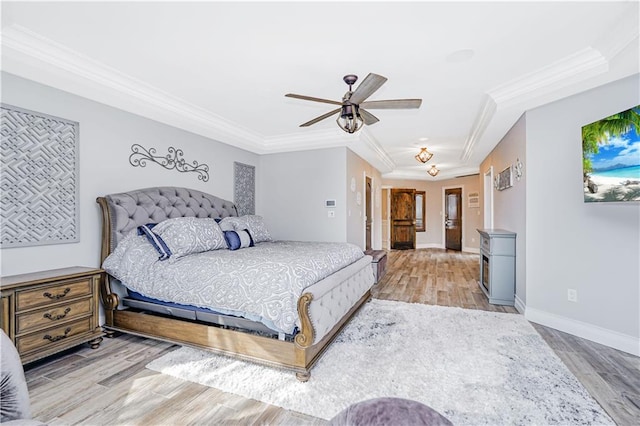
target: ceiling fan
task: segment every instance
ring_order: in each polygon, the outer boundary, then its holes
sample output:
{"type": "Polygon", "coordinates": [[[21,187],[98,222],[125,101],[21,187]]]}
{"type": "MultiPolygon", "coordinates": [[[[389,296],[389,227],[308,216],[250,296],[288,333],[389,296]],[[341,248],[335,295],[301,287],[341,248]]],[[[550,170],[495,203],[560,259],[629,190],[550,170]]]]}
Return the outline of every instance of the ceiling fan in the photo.
{"type": "Polygon", "coordinates": [[[374,124],[380,120],[365,109],[418,109],[421,105],[422,99],[403,99],[368,101],[365,100],[382,86],[387,80],[387,78],[370,72],[354,91],[352,89],[353,84],[357,81],[358,77],[356,75],[350,74],[343,77],[344,82],[349,86],[349,90],[344,95],[341,102],[319,98],[288,93],[284,96],[288,97],[331,104],[340,105],[340,107],[300,125],[300,127],[308,127],[333,115],[339,113],[339,115],[336,121],[341,129],[349,133],[354,133],[360,129],[364,124],[369,125],[374,124]]]}

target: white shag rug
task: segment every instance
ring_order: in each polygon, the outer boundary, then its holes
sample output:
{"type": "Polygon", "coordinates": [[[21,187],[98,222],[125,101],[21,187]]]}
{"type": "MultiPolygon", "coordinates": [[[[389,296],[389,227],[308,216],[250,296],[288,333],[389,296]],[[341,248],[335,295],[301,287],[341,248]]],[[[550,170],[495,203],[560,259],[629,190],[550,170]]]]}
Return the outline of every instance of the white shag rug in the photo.
{"type": "Polygon", "coordinates": [[[187,347],[183,347],[149,363],[146,368],[183,379],[328,420],[351,404],[376,397],[398,397],[419,401],[433,408],[458,425],[602,425],[614,423],[527,321],[520,315],[378,300],[374,299],[363,307],[328,349],[312,370],[309,382],[301,384],[292,372],[266,367],[187,347]]]}

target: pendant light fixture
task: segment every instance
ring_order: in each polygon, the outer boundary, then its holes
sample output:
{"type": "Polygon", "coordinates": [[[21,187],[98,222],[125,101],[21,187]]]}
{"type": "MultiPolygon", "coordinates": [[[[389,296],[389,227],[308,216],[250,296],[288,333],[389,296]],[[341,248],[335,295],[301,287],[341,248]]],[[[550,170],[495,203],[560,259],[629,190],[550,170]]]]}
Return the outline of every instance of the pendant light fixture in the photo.
{"type": "Polygon", "coordinates": [[[428,175],[429,174],[433,177],[437,176],[438,172],[439,174],[439,169],[436,168],[436,165],[432,165],[431,167],[432,168],[427,171],[428,175]]]}
{"type": "Polygon", "coordinates": [[[419,162],[425,163],[429,161],[433,156],[433,153],[429,152],[426,147],[423,147],[419,153],[415,156],[416,160],[421,161],[419,162]]]}

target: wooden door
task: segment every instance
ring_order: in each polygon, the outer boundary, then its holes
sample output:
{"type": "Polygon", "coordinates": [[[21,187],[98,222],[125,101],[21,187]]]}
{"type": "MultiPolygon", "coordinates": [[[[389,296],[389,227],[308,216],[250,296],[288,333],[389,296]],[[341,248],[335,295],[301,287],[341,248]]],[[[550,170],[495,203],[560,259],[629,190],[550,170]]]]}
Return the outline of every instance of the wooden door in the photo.
{"type": "Polygon", "coordinates": [[[451,250],[462,251],[462,188],[453,188],[451,189],[445,189],[445,247],[451,250]]]}
{"type": "Polygon", "coordinates": [[[391,249],[415,249],[415,189],[394,189],[391,190],[391,249]]]}
{"type": "Polygon", "coordinates": [[[365,246],[365,250],[371,249],[372,235],[372,183],[370,177],[366,177],[365,205],[365,215],[366,213],[365,221],[365,229],[366,237],[365,246]]]}

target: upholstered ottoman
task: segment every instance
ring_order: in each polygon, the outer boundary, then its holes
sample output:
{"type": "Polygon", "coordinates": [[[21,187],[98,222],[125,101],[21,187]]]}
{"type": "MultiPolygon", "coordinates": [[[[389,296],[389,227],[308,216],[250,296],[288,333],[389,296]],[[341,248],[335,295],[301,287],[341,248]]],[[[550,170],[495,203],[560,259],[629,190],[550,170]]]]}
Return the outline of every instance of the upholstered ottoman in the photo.
{"type": "Polygon", "coordinates": [[[415,426],[424,425],[451,426],[452,424],[449,420],[433,409],[419,402],[400,398],[377,398],[353,404],[341,412],[331,419],[330,425],[335,426],[397,426],[408,425],[415,426]]]}
{"type": "Polygon", "coordinates": [[[30,426],[44,425],[45,424],[31,418],[31,413],[28,389],[21,360],[19,354],[10,338],[0,328],[0,373],[1,377],[0,384],[0,424],[7,426],[11,425],[30,426]]]}
{"type": "Polygon", "coordinates": [[[386,251],[382,250],[366,250],[364,253],[373,257],[372,262],[376,276],[375,282],[378,283],[382,279],[386,272],[386,267],[387,255],[386,251]]]}

